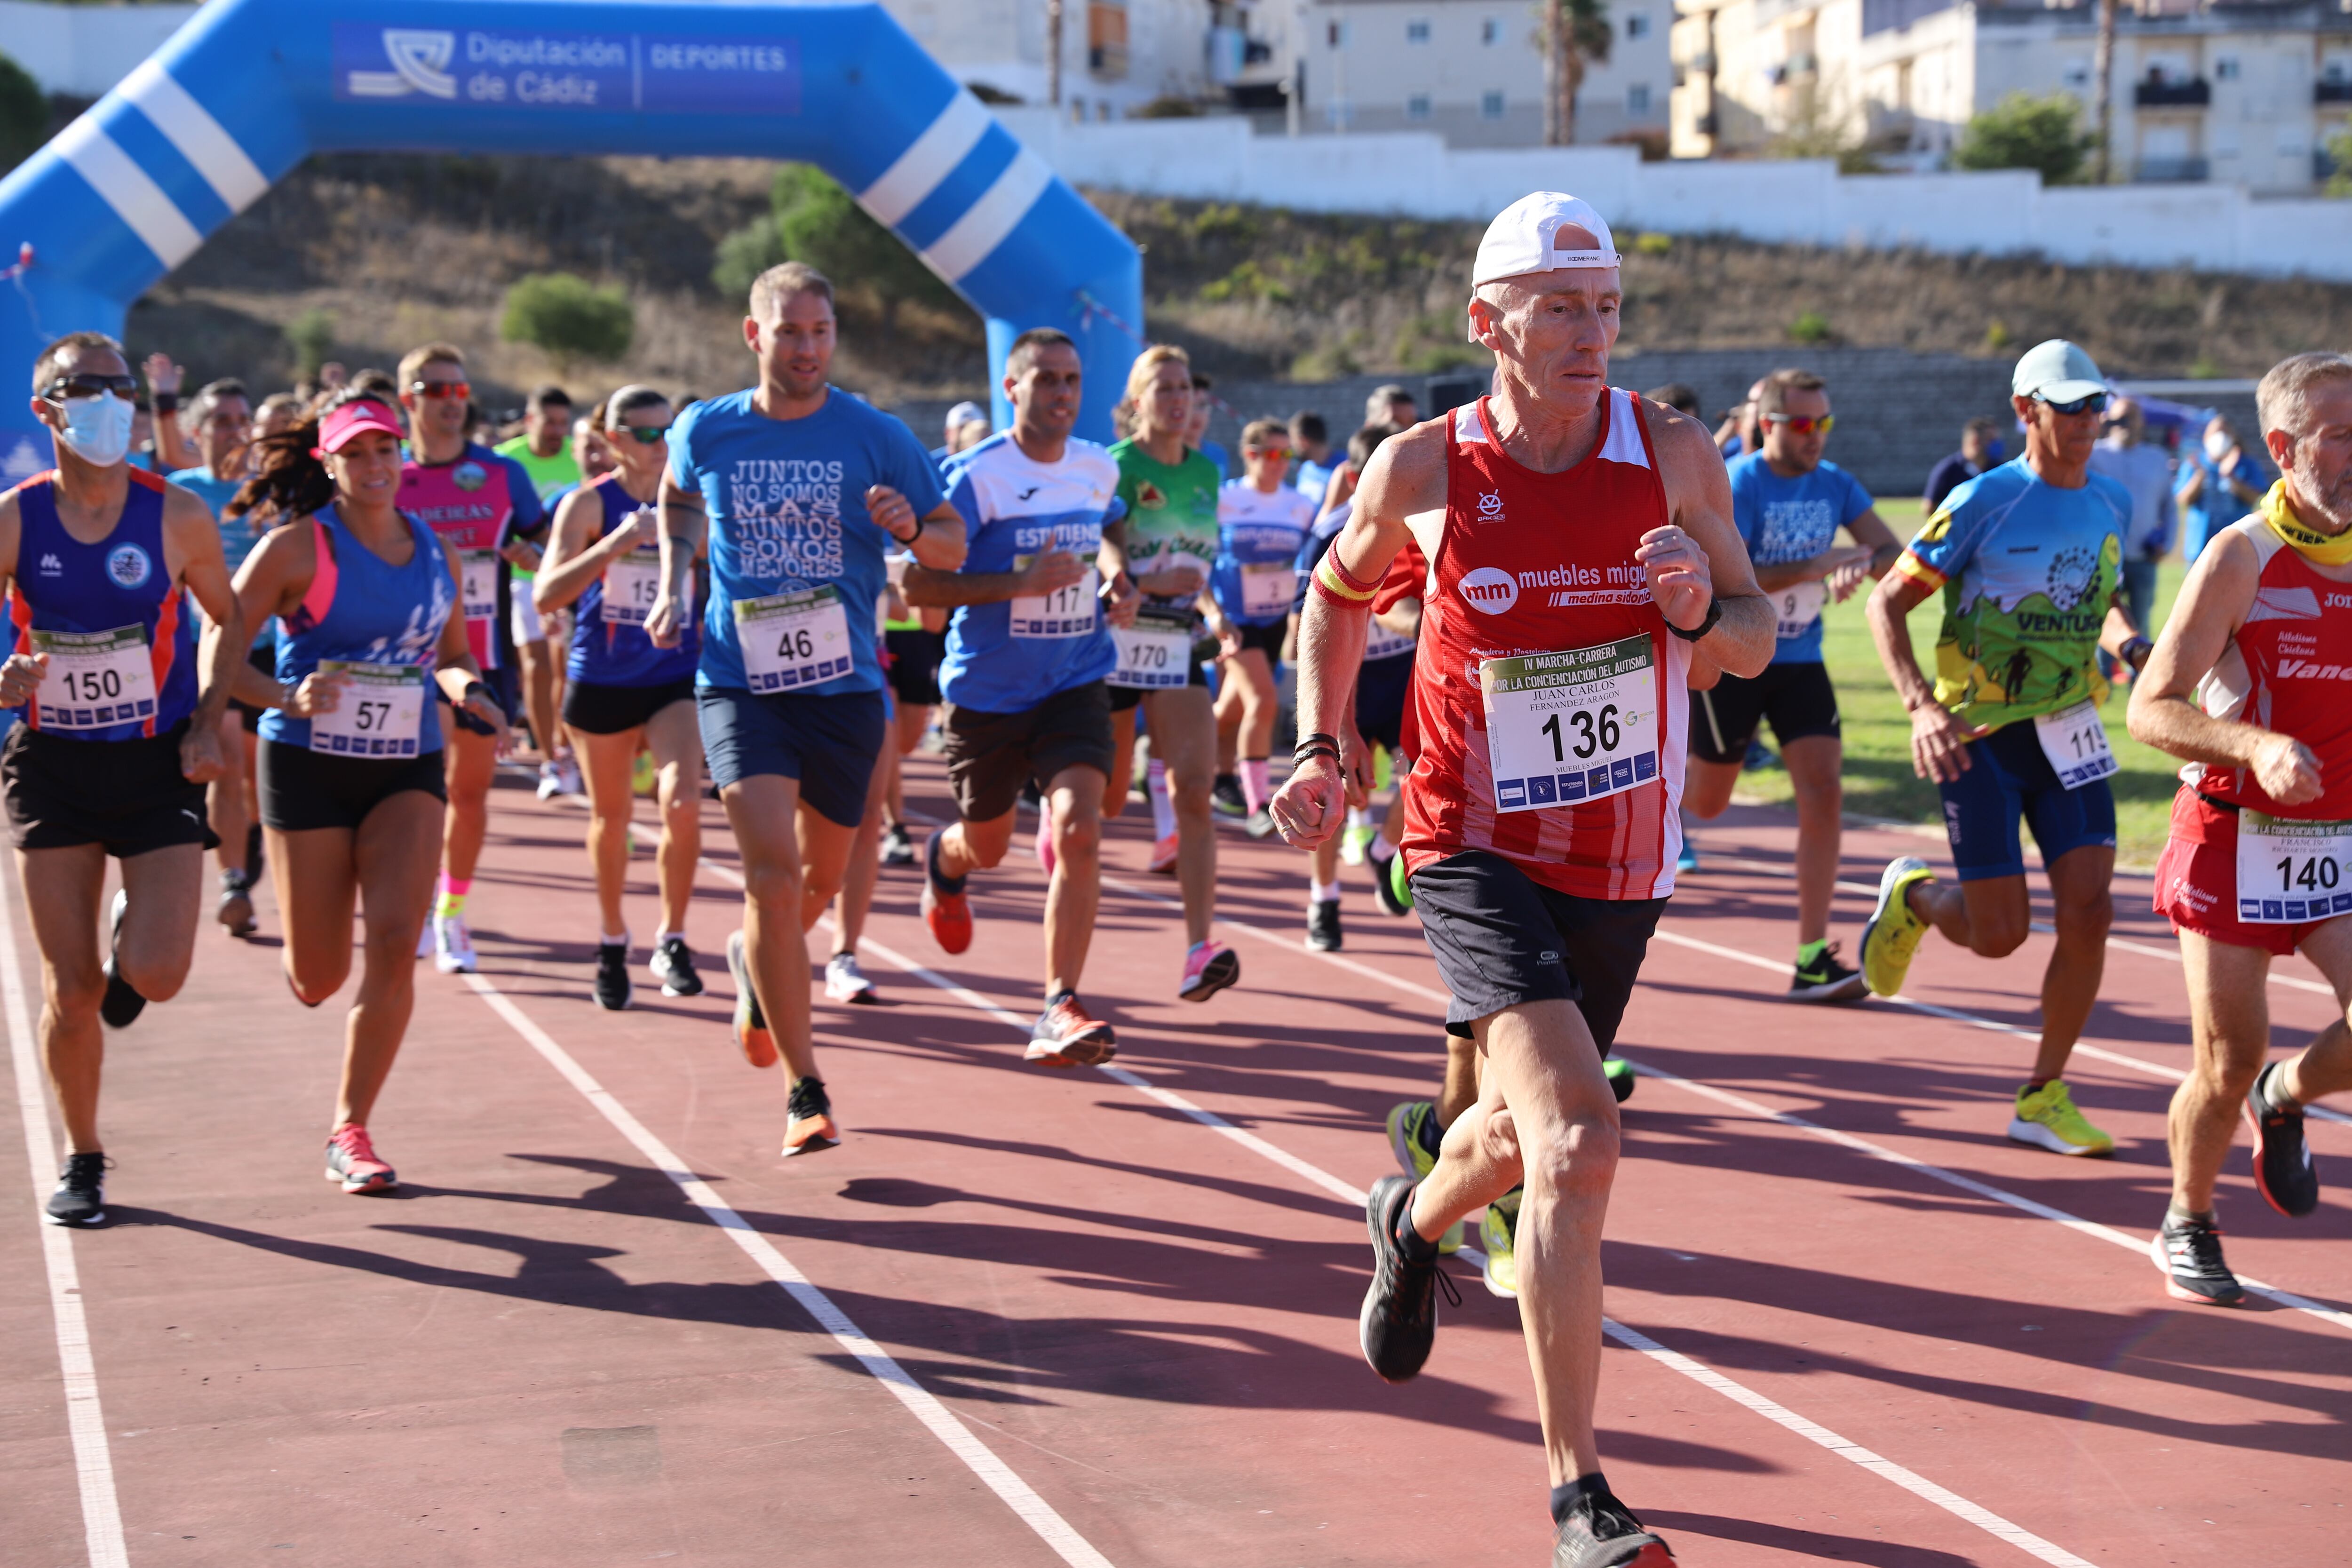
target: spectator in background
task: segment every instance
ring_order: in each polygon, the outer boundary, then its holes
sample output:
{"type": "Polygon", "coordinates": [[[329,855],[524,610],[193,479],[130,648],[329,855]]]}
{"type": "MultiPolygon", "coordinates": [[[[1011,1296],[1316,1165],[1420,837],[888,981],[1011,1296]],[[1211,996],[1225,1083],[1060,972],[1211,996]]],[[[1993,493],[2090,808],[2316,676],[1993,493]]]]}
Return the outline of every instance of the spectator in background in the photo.
{"type": "Polygon", "coordinates": [[[601,425],[604,404],[600,403],[596,410],[575,422],[572,433],[572,455],[582,475],[582,484],[588,483],[614,470],[617,465],[601,425]]]}
{"type": "MultiPolygon", "coordinates": [[[[2157,563],[2169,549],[2178,526],[2170,459],[2161,447],[2146,442],[2145,410],[2132,397],[2111,397],[2104,421],[2105,438],[2093,451],[2089,470],[2116,479],[2132,494],[2132,515],[2125,535],[2120,570],[2120,592],[2127,613],[2147,636],[2154,637],[2157,563]]],[[[2111,678],[2116,667],[2111,659],[2107,665],[2111,678]]]]}
{"type": "Polygon", "coordinates": [[[1287,426],[1291,443],[1300,460],[1292,482],[1295,488],[1319,505],[1336,466],[1331,460],[1331,447],[1327,423],[1319,414],[1306,409],[1292,415],[1287,426]]]}
{"type": "MultiPolygon", "coordinates": [[[[254,432],[254,416],[246,385],[234,378],[211,382],[198,392],[190,407],[189,419],[202,463],[169,473],[169,480],[196,493],[218,521],[227,501],[247,476],[249,443],[254,432]]],[[[251,530],[240,521],[235,531],[243,537],[241,548],[233,542],[227,550],[232,574],[252,546],[251,530]]]]}
{"type": "Polygon", "coordinates": [[[1400,428],[1409,428],[1419,421],[1416,398],[1410,390],[1399,384],[1386,384],[1376,389],[1366,398],[1365,425],[1392,425],[1400,428]]]}
{"type": "Polygon", "coordinates": [[[1191,419],[1186,435],[1186,444],[1207,457],[1217,468],[1222,481],[1233,476],[1229,455],[1222,445],[1206,439],[1206,431],[1217,401],[1213,395],[1213,381],[1207,375],[1196,371],[1192,374],[1192,395],[1191,419]]]}
{"type": "Polygon", "coordinates": [[[1998,422],[1980,416],[1969,421],[1963,429],[1960,450],[1941,459],[1930,472],[1923,497],[1924,513],[1932,517],[1950,492],[1965,481],[2004,461],[2005,446],[1998,422]]]}
{"type": "Polygon", "coordinates": [[[992,432],[991,416],[985,408],[974,402],[963,400],[950,409],[944,421],[943,444],[930,453],[936,463],[943,466],[950,459],[988,437],[992,432]]]}
{"type": "Polygon", "coordinates": [[[1748,388],[1744,402],[1727,410],[1715,433],[1717,446],[1727,460],[1760,449],[1760,436],[1758,424],[1758,408],[1768,378],[1760,378],[1748,388]]]}
{"type": "Polygon", "coordinates": [[[569,444],[574,418],[572,403],[563,387],[548,384],[534,390],[528,397],[523,432],[492,448],[499,455],[511,458],[523,466],[542,502],[558,492],[582,484],[584,477],[569,444]]]}
{"type": "Polygon", "coordinates": [[[2179,510],[2184,558],[2192,564],[2213,534],[2257,507],[2267,486],[2263,468],[2244,450],[2229,419],[2217,414],[2209,421],[2199,446],[2184,453],[2174,494],[2179,510]]]}
{"type": "Polygon", "coordinates": [[[1696,390],[1685,384],[1676,382],[1663,384],[1642,394],[1646,399],[1659,403],[1703,422],[1702,403],[1696,390]]]}
{"type": "Polygon", "coordinates": [[[292,392],[280,392],[265,398],[256,411],[247,444],[257,443],[291,428],[300,422],[304,401],[292,392]]]}

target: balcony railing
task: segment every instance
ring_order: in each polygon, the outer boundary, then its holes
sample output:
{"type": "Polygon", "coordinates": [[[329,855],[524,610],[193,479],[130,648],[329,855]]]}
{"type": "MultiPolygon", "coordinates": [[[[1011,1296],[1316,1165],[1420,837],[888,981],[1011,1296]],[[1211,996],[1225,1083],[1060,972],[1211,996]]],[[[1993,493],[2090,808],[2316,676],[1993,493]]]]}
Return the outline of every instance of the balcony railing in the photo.
{"type": "Polygon", "coordinates": [[[2170,158],[2143,158],[2136,164],[2135,178],[2138,183],[2194,183],[2205,181],[2209,176],[2210,168],[2208,160],[2202,157],[2174,157],[2170,158]]]}
{"type": "Polygon", "coordinates": [[[2210,101],[2210,84],[2200,78],[2184,81],[2145,79],[2135,84],[2135,105],[2140,108],[2177,107],[2208,107],[2210,101]]]}
{"type": "Polygon", "coordinates": [[[2314,102],[2320,104],[2352,102],[2352,79],[2322,78],[2315,83],[2314,102]]]}

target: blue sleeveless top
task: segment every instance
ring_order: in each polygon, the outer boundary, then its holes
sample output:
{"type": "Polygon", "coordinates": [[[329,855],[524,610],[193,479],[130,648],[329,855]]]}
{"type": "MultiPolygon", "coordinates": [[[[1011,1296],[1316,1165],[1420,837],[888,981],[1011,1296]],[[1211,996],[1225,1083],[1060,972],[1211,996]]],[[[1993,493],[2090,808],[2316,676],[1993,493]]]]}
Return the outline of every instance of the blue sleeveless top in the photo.
{"type": "MultiPolygon", "coordinates": [[[[667,649],[654,647],[642,625],[604,619],[604,583],[601,575],[574,601],[572,635],[565,675],[570,681],[602,686],[643,689],[694,679],[700,657],[700,605],[683,630],[678,647],[667,649]]],[[[644,505],[628,495],[617,474],[607,474],[582,488],[600,500],[604,510],[598,537],[608,535],[644,505]]]]}
{"type": "Polygon", "coordinates": [[[153,699],[110,702],[113,682],[90,693],[90,704],[46,710],[37,696],[26,704],[25,722],[32,728],[85,741],[119,742],[167,733],[194,712],[198,689],[194,624],[184,595],[168,574],[162,540],[165,483],[159,476],[132,465],[123,510],[111,532],[96,544],[79,542],[68,532],[56,509],[53,472],[38,475],[16,488],[21,520],[17,565],[7,600],[16,652],[35,653],[34,631],[89,635],[136,627],[143,634],[152,671],[153,699]]]}
{"type": "MultiPolygon", "coordinates": [[[[357,540],[329,505],[311,516],[318,561],[310,587],[293,614],[280,617],[275,675],[280,684],[296,685],[325,659],[423,667],[428,679],[419,734],[419,755],[438,752],[442,742],[432,679],[441,632],[457,605],[450,567],[436,531],[407,512],[401,513],[415,545],[409,563],[394,568],[357,540]]],[[[264,711],[258,732],[262,739],[309,749],[310,721],[273,708],[264,711]]]]}

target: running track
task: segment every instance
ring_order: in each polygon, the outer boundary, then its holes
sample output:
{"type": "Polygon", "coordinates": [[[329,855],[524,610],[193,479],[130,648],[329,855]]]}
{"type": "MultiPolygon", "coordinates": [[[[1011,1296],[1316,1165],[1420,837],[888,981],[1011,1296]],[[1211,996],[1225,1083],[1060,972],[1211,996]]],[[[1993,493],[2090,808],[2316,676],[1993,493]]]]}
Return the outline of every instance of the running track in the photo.
{"type": "MultiPolygon", "coordinates": [[[[1548,1560],[1540,1451],[1515,1310],[1454,1262],[1465,1293],[1419,1382],[1391,1390],[1361,1366],[1354,1338],[1369,1256],[1357,1192],[1390,1166],[1380,1120],[1393,1100],[1431,1093],[1438,1068],[1436,978],[1412,922],[1384,920],[1351,868],[1343,963],[1302,949],[1302,859],[1228,834],[1223,893],[1245,984],[1202,1008],[1172,1000],[1180,938],[1134,810],[1115,827],[1087,996],[1121,1028],[1119,1071],[1051,1075],[1018,1059],[1034,997],[1041,881],[1025,851],[976,886],[980,939],[961,959],[940,956],[914,916],[914,874],[887,870],[865,952],[887,1006],[818,1006],[820,1049],[851,1141],[824,1156],[781,1162],[782,1079],[752,1074],[727,1043],[724,964],[693,1002],[641,986],[634,1011],[603,1014],[585,996],[593,915],[577,807],[541,805],[507,777],[472,907],[485,969],[476,984],[425,973],[411,1040],[373,1125],[405,1184],[394,1198],[345,1198],[318,1174],[345,999],[307,1013],[278,978],[273,906],[251,944],[205,929],[188,992],[109,1042],[110,1230],[72,1236],[37,1224],[56,1132],[28,1073],[38,977],[14,878],[0,900],[0,998],[21,1121],[0,1129],[10,1220],[0,1236],[0,1564],[1536,1564],[1548,1560]]],[[[1737,809],[1670,910],[1625,1026],[1623,1052],[1652,1071],[1632,1103],[1606,1251],[1612,1329],[1599,1419],[1612,1482],[1696,1567],[1829,1562],[1894,1565],[2352,1563],[2352,1215],[2341,1195],[2297,1225],[2262,1205],[2235,1152],[2221,1197],[2232,1265],[2274,1291],[2237,1314],[2173,1305],[2144,1251],[2166,1196],[2162,1109],[2187,1055],[2180,970],[2130,876],[2076,1093],[2123,1145],[2112,1163],[2070,1163],[2000,1141],[2047,936],[1998,966],[1929,940],[1914,972],[1916,1008],[1798,1009],[1777,1001],[1790,945],[1788,816],[1737,809]]],[[[732,852],[715,811],[692,942],[715,958],[735,917],[732,852]]],[[[2272,989],[2283,1047],[2324,1024],[2332,1005],[2299,962],[2272,989]]],[[[1853,832],[1845,876],[1860,889],[1888,854],[1941,847],[1902,833],[1853,832]]],[[[2352,1169],[2352,1126],[2314,1124],[2323,1166],[2352,1169]]],[[[937,764],[918,760],[909,804],[944,812],[937,764]]],[[[1868,898],[1841,891],[1836,932],[1852,948],[1868,898]]]]}

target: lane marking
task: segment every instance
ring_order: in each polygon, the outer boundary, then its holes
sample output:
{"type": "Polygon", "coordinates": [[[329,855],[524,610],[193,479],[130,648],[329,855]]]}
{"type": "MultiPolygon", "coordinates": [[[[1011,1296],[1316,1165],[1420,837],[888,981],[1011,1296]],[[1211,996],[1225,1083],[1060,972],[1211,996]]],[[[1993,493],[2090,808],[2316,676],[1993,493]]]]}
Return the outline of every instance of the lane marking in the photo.
{"type": "MultiPolygon", "coordinates": [[[[51,1225],[37,1212],[34,1220],[40,1232],[89,1560],[92,1568],[128,1568],[128,1555],[97,1380],[93,1351],[68,1228],[51,1225]]],[[[35,1032],[18,954],[10,897],[0,888],[0,1011],[4,1011],[17,1104],[36,1203],[40,1204],[56,1183],[58,1143],[50,1131],[42,1077],[36,1058],[35,1032]]]]}
{"type": "Polygon", "coordinates": [[[202,246],[202,234],[147,172],[96,124],[91,113],[85,112],[57,136],[51,144],[59,157],[76,170],[100,197],[167,268],[174,268],[202,246]]]}
{"type": "Polygon", "coordinates": [[[152,57],[127,76],[115,90],[139,109],[205,180],[233,213],[240,213],[266,194],[270,184],[248,154],[219,121],[152,57]]]}
{"type": "Polygon", "coordinates": [[[746,1221],[520,1007],[479,973],[462,976],[469,987],[592,1105],[709,1221],[725,1232],[768,1277],[783,1289],[824,1329],[1072,1568],[1111,1568],[1110,1563],[969,1429],[960,1419],[846,1316],[765,1237],[746,1221]]]}

